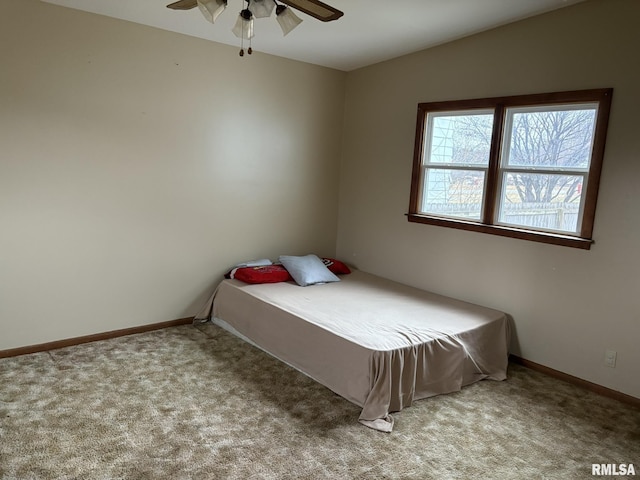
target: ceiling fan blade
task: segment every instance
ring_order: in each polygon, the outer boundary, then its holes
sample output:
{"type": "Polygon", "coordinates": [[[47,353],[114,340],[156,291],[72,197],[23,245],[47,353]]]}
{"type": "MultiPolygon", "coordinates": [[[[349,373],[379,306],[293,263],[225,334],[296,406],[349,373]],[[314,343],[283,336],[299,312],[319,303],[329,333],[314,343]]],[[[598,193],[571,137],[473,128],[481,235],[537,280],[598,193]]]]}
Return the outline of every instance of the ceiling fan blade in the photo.
{"type": "Polygon", "coordinates": [[[318,0],[280,0],[280,2],[305,13],[319,20],[326,22],[338,19],[343,16],[343,12],[332,7],[318,0]]]}
{"type": "Polygon", "coordinates": [[[167,4],[167,8],[173,9],[176,10],[188,10],[193,8],[197,6],[197,0],[180,0],[175,2],[168,5],[167,4]]]}

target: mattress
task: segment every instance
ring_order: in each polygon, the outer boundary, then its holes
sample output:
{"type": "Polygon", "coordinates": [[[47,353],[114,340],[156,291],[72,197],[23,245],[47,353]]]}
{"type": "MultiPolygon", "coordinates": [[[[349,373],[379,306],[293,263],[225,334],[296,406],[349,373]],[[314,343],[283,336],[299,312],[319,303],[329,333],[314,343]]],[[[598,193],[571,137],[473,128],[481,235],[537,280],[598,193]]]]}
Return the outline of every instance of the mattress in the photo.
{"type": "Polygon", "coordinates": [[[239,334],[276,357],[303,372],[344,398],[362,407],[359,422],[377,430],[392,431],[394,418],[389,414],[409,406],[416,400],[460,390],[464,386],[483,379],[505,380],[508,361],[509,326],[507,314],[499,311],[421,290],[370,274],[356,270],[338,282],[301,287],[292,282],[251,285],[234,279],[223,280],[195,320],[221,319],[239,334]]]}

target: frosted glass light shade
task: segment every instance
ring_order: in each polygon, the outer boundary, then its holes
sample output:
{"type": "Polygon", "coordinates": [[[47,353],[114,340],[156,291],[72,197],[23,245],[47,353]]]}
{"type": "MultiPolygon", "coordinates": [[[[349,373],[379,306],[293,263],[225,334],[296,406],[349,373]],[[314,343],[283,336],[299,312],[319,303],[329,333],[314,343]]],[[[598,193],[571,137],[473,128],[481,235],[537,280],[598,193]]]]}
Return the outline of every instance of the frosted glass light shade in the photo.
{"type": "Polygon", "coordinates": [[[293,12],[291,8],[288,8],[282,5],[278,5],[276,12],[276,18],[285,36],[303,21],[293,12]]]}
{"type": "Polygon", "coordinates": [[[274,0],[252,0],[249,5],[249,8],[253,14],[257,18],[262,18],[269,17],[272,13],[276,5],[274,0]]]}
{"type": "Polygon", "coordinates": [[[204,17],[211,23],[215,23],[215,21],[224,10],[227,5],[227,0],[197,0],[198,7],[204,17]]]}
{"type": "Polygon", "coordinates": [[[254,36],[253,17],[250,12],[246,15],[247,10],[243,10],[238,16],[238,18],[232,30],[235,36],[239,38],[250,39],[254,36]]]}

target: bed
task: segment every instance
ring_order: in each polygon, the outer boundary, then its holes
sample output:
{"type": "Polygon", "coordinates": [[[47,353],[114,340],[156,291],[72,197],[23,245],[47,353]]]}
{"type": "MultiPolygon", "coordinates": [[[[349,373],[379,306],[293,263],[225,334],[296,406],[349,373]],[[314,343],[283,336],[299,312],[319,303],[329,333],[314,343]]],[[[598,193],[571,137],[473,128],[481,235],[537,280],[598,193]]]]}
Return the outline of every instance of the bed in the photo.
{"type": "Polygon", "coordinates": [[[224,279],[194,321],[213,320],[309,376],[341,396],[362,408],[359,421],[372,429],[390,432],[394,426],[391,414],[409,406],[416,400],[459,390],[463,387],[483,379],[505,380],[508,360],[509,322],[505,313],[414,288],[354,269],[351,274],[342,276],[339,282],[301,287],[292,282],[261,284],[247,284],[235,279],[224,279]]]}

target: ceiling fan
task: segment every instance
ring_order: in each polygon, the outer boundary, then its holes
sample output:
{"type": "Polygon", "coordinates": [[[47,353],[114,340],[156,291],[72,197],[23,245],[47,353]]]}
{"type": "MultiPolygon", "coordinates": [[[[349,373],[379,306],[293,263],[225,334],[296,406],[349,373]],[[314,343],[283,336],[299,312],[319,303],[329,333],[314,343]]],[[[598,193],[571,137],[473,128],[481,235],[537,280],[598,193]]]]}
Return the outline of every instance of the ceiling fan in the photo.
{"type": "MultiPolygon", "coordinates": [[[[343,16],[343,12],[318,0],[244,0],[247,4],[245,9],[241,10],[235,25],[231,31],[242,40],[240,56],[244,56],[244,39],[251,41],[254,34],[253,22],[255,18],[269,17],[275,8],[276,18],[285,36],[303,21],[290,8],[295,9],[324,22],[333,21],[343,16]]],[[[166,7],[175,10],[187,10],[198,7],[205,18],[213,24],[226,7],[228,0],[177,0],[166,7]]],[[[247,53],[252,54],[251,45],[247,53]]]]}
{"type": "MultiPolygon", "coordinates": [[[[317,0],[279,0],[284,4],[303,12],[317,19],[325,22],[335,20],[343,16],[343,13],[335,8],[317,0]]],[[[167,8],[178,10],[188,10],[198,6],[198,0],[180,0],[167,5],[167,8]]],[[[255,0],[251,3],[260,3],[260,0],[255,0]]],[[[227,1],[223,2],[218,2],[218,4],[223,3],[226,5],[227,1]]]]}

